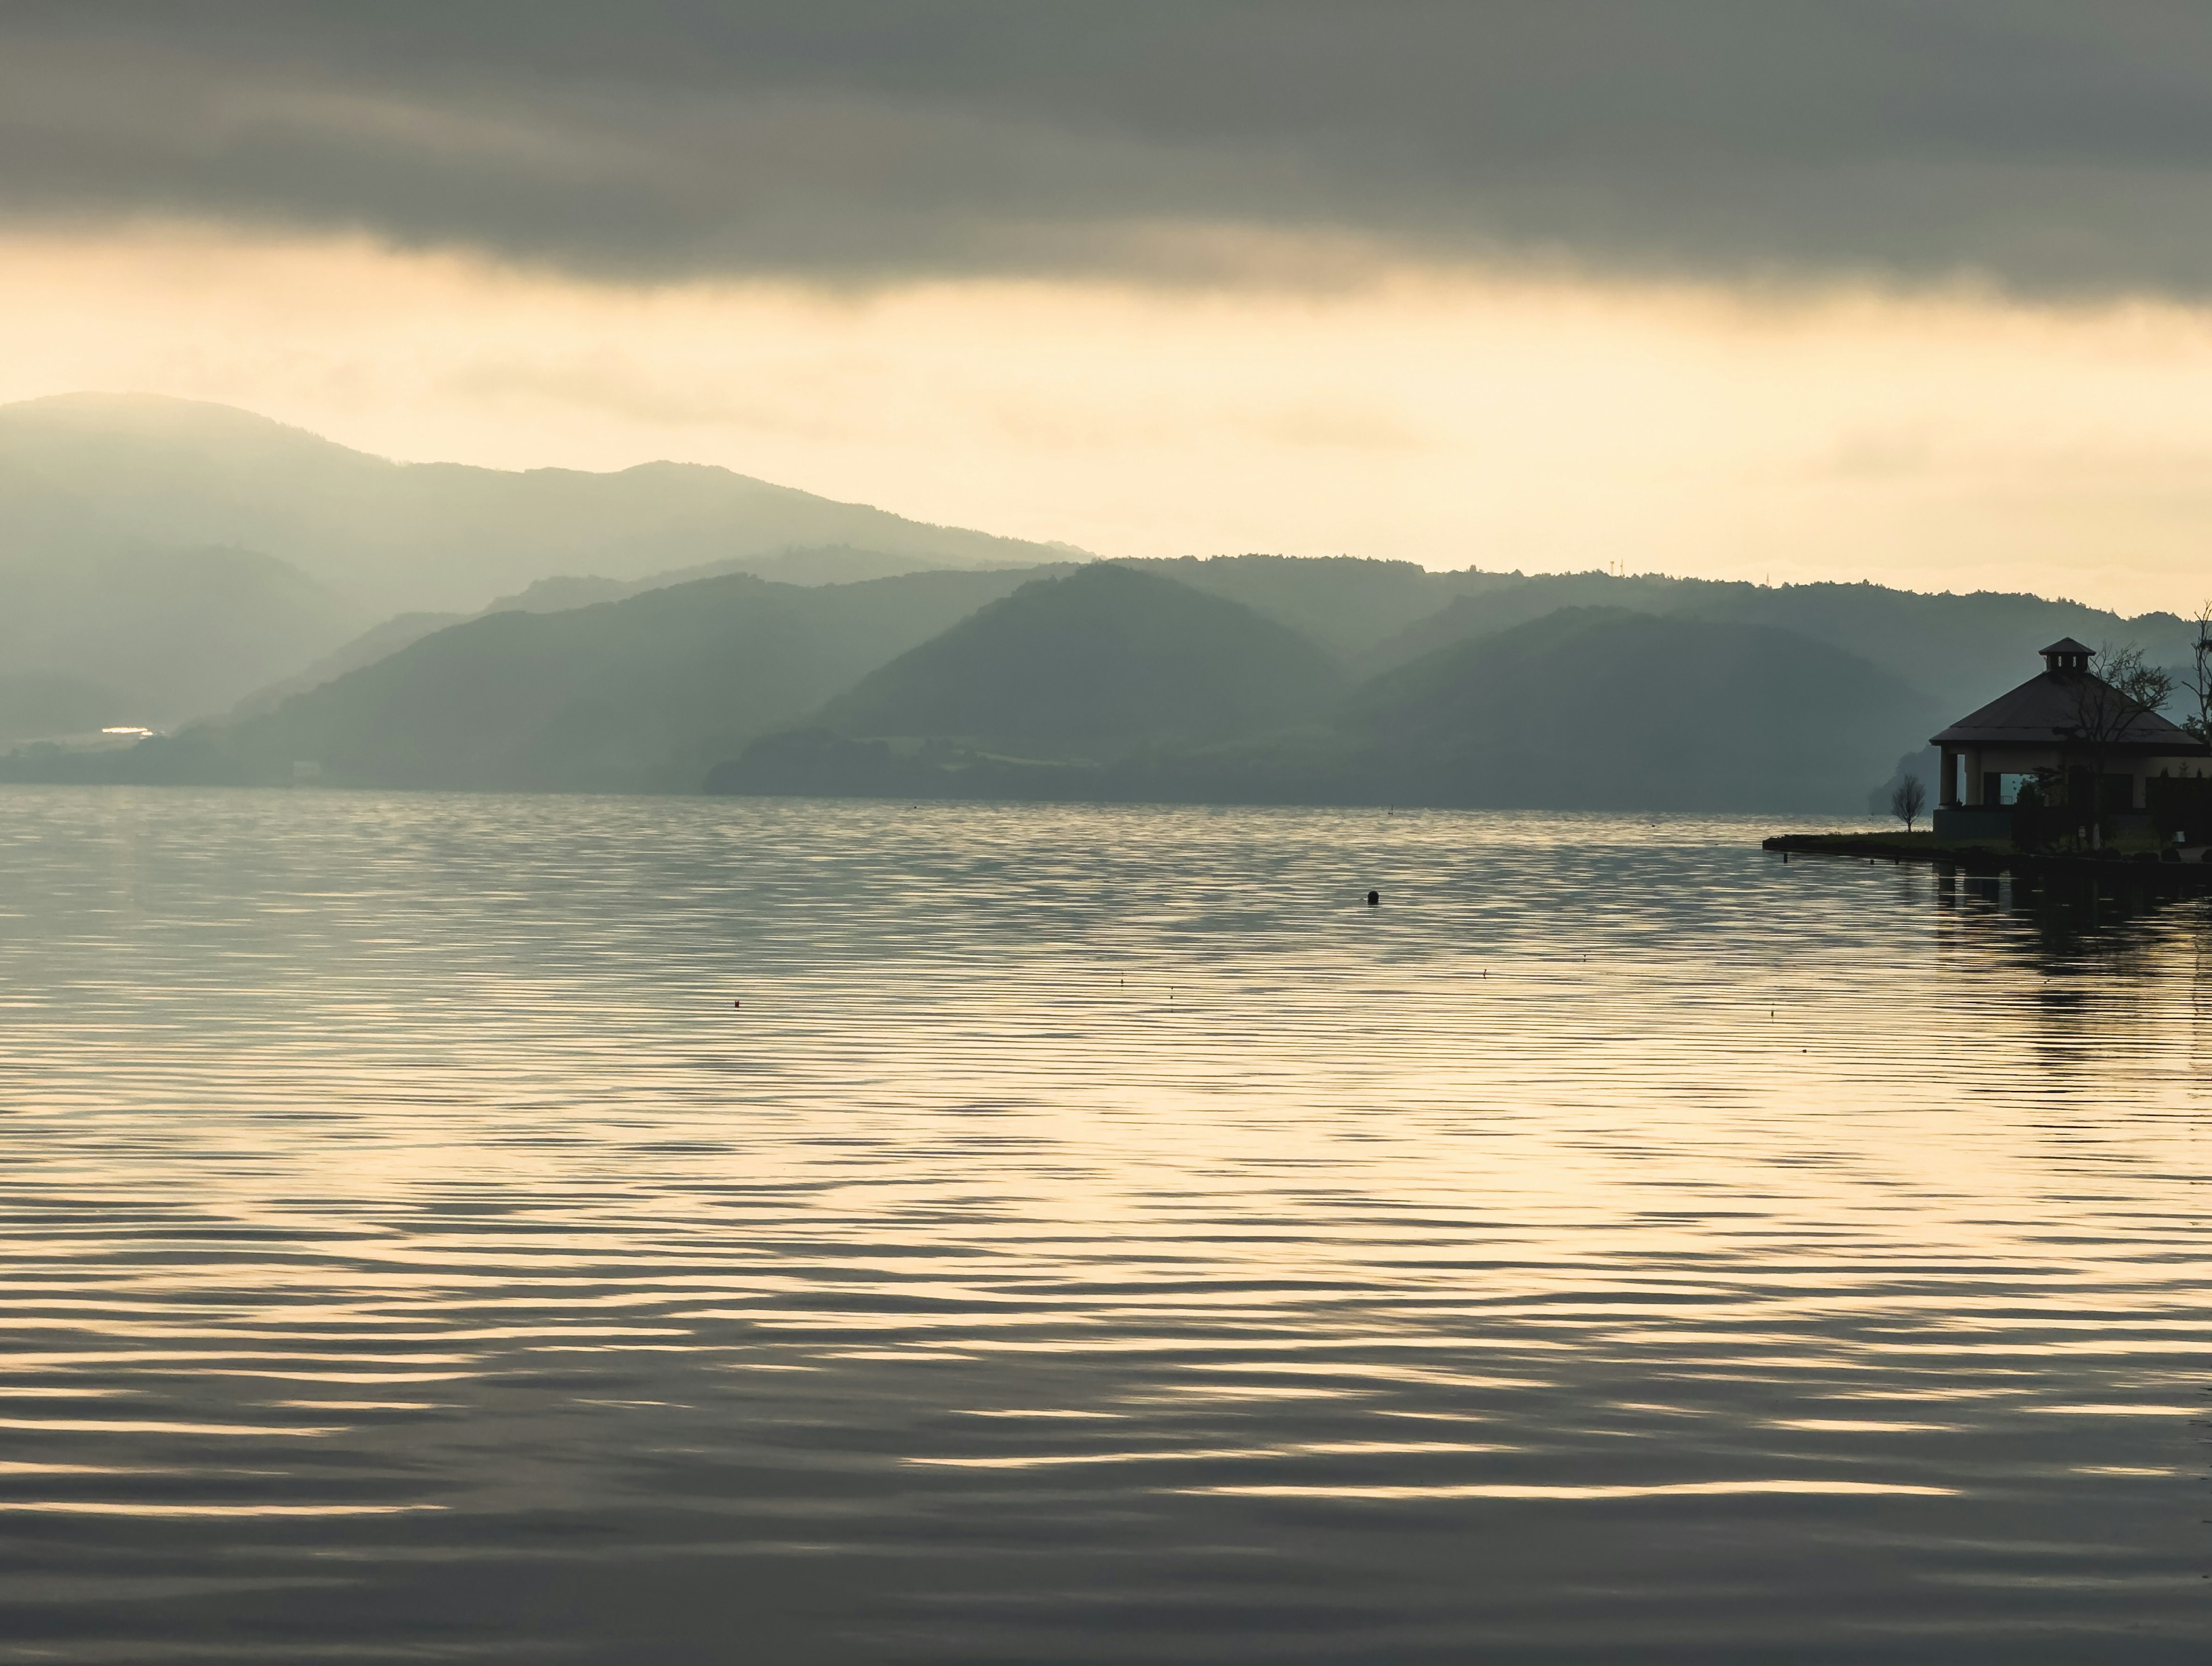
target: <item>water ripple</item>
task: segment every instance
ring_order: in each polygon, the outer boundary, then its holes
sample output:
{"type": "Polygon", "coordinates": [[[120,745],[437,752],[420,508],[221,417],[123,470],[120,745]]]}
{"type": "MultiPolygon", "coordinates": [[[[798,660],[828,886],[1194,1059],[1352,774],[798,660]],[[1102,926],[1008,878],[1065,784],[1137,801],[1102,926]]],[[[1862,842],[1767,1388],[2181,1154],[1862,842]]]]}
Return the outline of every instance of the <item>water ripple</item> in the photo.
{"type": "Polygon", "coordinates": [[[2206,1134],[2212,999],[2203,908],[2053,897],[1888,864],[1778,862],[1742,821],[8,788],[0,828],[0,1660],[1188,1661],[2197,1661],[2205,1642],[2206,1134]]]}

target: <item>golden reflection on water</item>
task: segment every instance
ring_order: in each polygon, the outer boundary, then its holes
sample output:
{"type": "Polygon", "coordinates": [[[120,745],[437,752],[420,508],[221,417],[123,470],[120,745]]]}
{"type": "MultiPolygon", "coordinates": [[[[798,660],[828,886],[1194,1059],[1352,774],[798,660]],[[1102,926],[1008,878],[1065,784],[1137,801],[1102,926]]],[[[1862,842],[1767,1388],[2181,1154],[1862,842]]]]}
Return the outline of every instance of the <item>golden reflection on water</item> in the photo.
{"type": "Polygon", "coordinates": [[[27,789],[0,793],[0,1512],[53,1517],[0,1566],[1,1660],[358,1656],[717,1659],[738,1614],[770,1657],[830,1660],[1462,1658],[1477,1645],[1577,1659],[1992,1659],[2192,1658],[2203,1634],[2204,1105],[2209,1000],[2204,905],[2044,895],[1887,864],[1776,860],[1759,824],[1589,818],[27,789]],[[164,1592],[113,1609],[94,1594],[151,1580],[164,1592]]]}

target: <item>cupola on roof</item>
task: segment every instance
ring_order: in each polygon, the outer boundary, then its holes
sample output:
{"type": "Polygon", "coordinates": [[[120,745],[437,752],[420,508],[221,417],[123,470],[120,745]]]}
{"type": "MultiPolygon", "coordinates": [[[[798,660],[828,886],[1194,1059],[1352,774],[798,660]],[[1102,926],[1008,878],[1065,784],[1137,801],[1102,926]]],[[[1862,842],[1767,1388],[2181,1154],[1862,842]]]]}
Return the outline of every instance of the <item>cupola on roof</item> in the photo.
{"type": "MultiPolygon", "coordinates": [[[[2087,666],[2096,651],[2068,636],[2040,650],[2047,669],[1930,738],[1931,745],[1978,748],[2003,747],[2048,748],[2076,739],[2084,724],[2085,686],[2091,693],[2105,688],[2087,666]]],[[[2141,711],[2128,718],[2105,743],[2117,751],[2158,756],[2203,757],[2208,748],[2155,711],[2141,711]]]]}

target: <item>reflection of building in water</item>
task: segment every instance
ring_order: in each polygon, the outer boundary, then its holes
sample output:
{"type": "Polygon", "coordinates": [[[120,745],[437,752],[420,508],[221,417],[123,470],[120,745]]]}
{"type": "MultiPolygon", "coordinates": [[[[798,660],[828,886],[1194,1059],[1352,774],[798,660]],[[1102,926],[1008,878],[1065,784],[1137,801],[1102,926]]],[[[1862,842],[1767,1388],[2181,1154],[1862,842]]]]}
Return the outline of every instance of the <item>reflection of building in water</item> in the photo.
{"type": "Polygon", "coordinates": [[[2118,830],[2151,826],[2154,815],[2195,843],[2212,837],[2212,828],[2190,824],[2212,819],[2212,750],[2154,711],[2142,710],[2088,667],[2095,650],[2067,637],[2041,650],[2046,670],[1930,738],[1942,754],[1935,832],[1939,838],[1993,842],[2036,842],[2034,822],[2074,826],[2086,824],[2097,800],[2100,775],[2106,824],[2118,830]]]}
{"type": "Polygon", "coordinates": [[[1940,958],[2024,964],[2056,980],[2036,991],[2040,1005],[2063,1006],[2083,998],[2093,986],[2108,1013],[2151,987],[2166,987],[2179,972],[2212,997],[2212,899],[2148,884],[2134,864],[2117,864],[2000,873],[1974,873],[1942,863],[1935,870],[1936,943],[1940,958]]]}

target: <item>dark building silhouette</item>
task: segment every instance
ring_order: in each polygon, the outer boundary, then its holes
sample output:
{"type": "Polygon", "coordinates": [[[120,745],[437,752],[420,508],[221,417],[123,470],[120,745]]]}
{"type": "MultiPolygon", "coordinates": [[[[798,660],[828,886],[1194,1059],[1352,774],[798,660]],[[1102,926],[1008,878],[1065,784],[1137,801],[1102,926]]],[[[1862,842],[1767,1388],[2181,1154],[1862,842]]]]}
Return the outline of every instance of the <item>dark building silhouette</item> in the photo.
{"type": "Polygon", "coordinates": [[[2089,667],[2096,651],[2069,637],[2042,648],[2045,671],[1942,731],[1929,741],[1941,751],[1935,830],[1939,838],[2004,842],[2014,837],[2017,812],[2027,806],[2043,813],[2065,810],[2081,820],[2091,815],[2102,775],[2102,808],[2108,827],[2147,825],[2153,781],[2212,778],[2212,750],[2162,716],[2135,707],[2089,667]]]}

